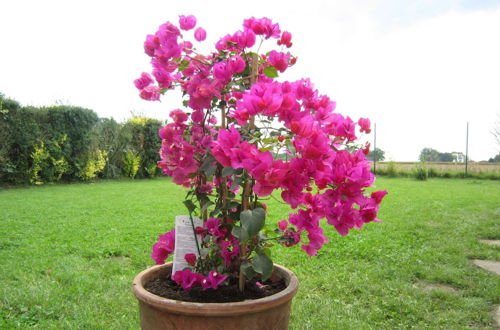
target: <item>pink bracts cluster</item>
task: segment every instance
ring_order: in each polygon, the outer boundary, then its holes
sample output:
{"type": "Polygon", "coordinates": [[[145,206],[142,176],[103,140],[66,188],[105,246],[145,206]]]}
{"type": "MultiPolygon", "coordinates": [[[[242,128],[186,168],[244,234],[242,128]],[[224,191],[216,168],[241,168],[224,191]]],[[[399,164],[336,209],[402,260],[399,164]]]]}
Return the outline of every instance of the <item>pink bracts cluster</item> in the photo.
{"type": "MultiPolygon", "coordinates": [[[[186,39],[198,22],[194,16],[179,16],[179,27],[169,22],[162,24],[154,35],[148,35],[144,44],[145,53],[151,57],[152,73],[143,73],[134,83],[143,99],[156,100],[169,89],[180,88],[184,96],[184,110],[176,109],[169,114],[172,120],[159,131],[162,142],[158,166],[176,183],[191,189],[191,196],[196,196],[201,215],[212,209],[213,216],[204,216],[204,226],[195,230],[201,235],[206,248],[212,250],[211,259],[198,262],[200,258],[190,255],[185,258],[194,269],[186,269],[173,275],[174,280],[185,289],[201,285],[204,289],[216,287],[228,277],[214,270],[224,268],[230,275],[233,268],[249,260],[239,260],[263,242],[257,237],[242,251],[236,228],[239,224],[244,205],[231,202],[235,205],[224,206],[228,193],[232,196],[242,192],[245,182],[250,181],[255,208],[266,206],[257,200],[278,191],[282,199],[295,210],[279,223],[276,241],[290,247],[303,241],[302,248],[311,257],[329,240],[324,236],[320,221],[324,219],[342,235],[347,235],[352,228],[360,229],[365,223],[375,221],[379,206],[387,191],[376,191],[367,196],[365,189],[372,186],[375,178],[366,157],[370,145],[360,146],[356,144],[357,132],[370,134],[370,121],[364,117],[356,121],[335,112],[336,104],[327,96],[319,93],[308,78],[292,82],[276,80],[277,76],[295,64],[296,58],[284,49],[292,46],[292,35],[267,18],[251,18],[244,21],[242,29],[221,38],[215,45],[215,51],[207,55],[198,54],[192,42],[186,39]],[[275,39],[280,49],[253,57],[251,47],[269,39],[275,39]],[[286,159],[274,157],[280,153],[287,154],[286,159]],[[217,121],[215,116],[223,112],[222,121],[217,121]],[[212,203],[214,189],[219,197],[212,203]],[[202,269],[201,265],[210,265],[211,269],[202,269]],[[268,123],[258,127],[259,122],[268,123]]],[[[171,231],[154,244],[152,258],[161,264],[173,250],[171,231]]],[[[198,26],[193,35],[196,41],[204,41],[207,33],[198,26]]]]}

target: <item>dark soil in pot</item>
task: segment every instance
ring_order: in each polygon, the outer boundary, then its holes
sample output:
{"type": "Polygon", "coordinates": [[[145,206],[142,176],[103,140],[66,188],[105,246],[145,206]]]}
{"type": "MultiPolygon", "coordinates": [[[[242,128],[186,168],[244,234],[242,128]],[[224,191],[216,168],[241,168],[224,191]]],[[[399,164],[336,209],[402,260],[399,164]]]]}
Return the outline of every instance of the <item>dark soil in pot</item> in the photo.
{"type": "Polygon", "coordinates": [[[144,288],[148,291],[158,296],[174,300],[193,302],[210,303],[236,302],[240,301],[257,299],[272,295],[285,289],[287,286],[284,279],[280,279],[276,281],[268,280],[262,283],[264,287],[259,287],[255,281],[247,281],[244,292],[239,292],[237,279],[230,280],[229,285],[222,285],[215,290],[211,289],[204,290],[199,287],[186,291],[169,277],[161,277],[145,283],[144,288]]]}

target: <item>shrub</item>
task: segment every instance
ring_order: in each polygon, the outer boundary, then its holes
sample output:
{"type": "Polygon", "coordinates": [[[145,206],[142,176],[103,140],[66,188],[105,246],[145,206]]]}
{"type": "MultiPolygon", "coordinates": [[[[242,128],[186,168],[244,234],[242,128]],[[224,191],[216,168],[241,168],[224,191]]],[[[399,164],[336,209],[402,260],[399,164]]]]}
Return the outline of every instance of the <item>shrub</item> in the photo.
{"type": "Polygon", "coordinates": [[[144,167],[145,172],[146,172],[148,177],[151,178],[155,177],[158,173],[158,167],[156,163],[154,163],[149,166],[150,167],[144,167]]]}
{"type": "Polygon", "coordinates": [[[434,177],[438,177],[440,176],[436,169],[435,169],[431,167],[431,168],[428,169],[428,177],[432,178],[434,177]]]}
{"type": "Polygon", "coordinates": [[[417,180],[424,181],[428,179],[428,171],[426,167],[422,164],[419,165],[418,164],[414,171],[414,176],[417,180]]]}
{"type": "Polygon", "coordinates": [[[36,121],[35,113],[29,108],[22,108],[16,101],[5,98],[0,94],[0,135],[1,141],[0,146],[2,161],[0,167],[0,180],[5,183],[14,184],[26,183],[30,182],[31,175],[32,159],[31,155],[34,151],[34,147],[38,142],[42,134],[36,121]]]}
{"type": "Polygon", "coordinates": [[[123,125],[121,135],[123,140],[126,141],[126,145],[134,149],[141,160],[137,174],[138,178],[150,177],[156,175],[157,171],[155,170],[147,171],[152,168],[152,164],[156,164],[160,159],[158,152],[161,146],[161,141],[158,136],[158,130],[162,127],[162,123],[158,120],[144,117],[134,116],[123,125]]]}
{"type": "Polygon", "coordinates": [[[89,158],[84,168],[78,175],[83,181],[87,181],[92,179],[96,177],[98,173],[102,172],[105,167],[107,163],[107,152],[97,149],[89,158]]]}
{"type": "Polygon", "coordinates": [[[63,105],[49,107],[45,109],[46,113],[45,124],[41,120],[45,133],[46,138],[50,140],[58,140],[62,135],[67,135],[67,141],[61,148],[70,167],[68,171],[65,175],[66,179],[71,180],[78,179],[80,174],[84,170],[91,155],[91,134],[93,126],[99,121],[97,115],[93,110],[72,106],[63,105]]]}
{"type": "Polygon", "coordinates": [[[124,153],[123,166],[123,172],[126,176],[134,179],[139,169],[140,163],[141,160],[139,156],[135,151],[130,150],[124,153]]]}
{"type": "Polygon", "coordinates": [[[100,150],[106,154],[106,158],[107,160],[104,169],[98,173],[105,178],[116,178],[122,175],[121,164],[123,155],[123,151],[127,148],[129,141],[121,138],[121,125],[112,119],[104,118],[100,118],[94,127],[91,133],[91,138],[92,150],[100,150]]]}
{"type": "Polygon", "coordinates": [[[450,172],[446,171],[447,172],[443,172],[441,176],[444,178],[452,178],[453,176],[454,175],[450,172]]]}
{"type": "MultiPolygon", "coordinates": [[[[69,165],[60,152],[60,145],[58,141],[53,141],[50,145],[50,149],[43,141],[39,141],[39,143],[34,147],[34,151],[31,153],[32,163],[31,167],[29,171],[30,175],[30,182],[36,184],[42,184],[48,182],[56,182],[60,180],[64,173],[66,173],[69,169],[69,165]],[[59,157],[53,155],[51,152],[59,154],[59,157]]],[[[64,142],[64,138],[63,136],[62,142],[64,142]]]]}
{"type": "Polygon", "coordinates": [[[387,166],[386,174],[391,177],[396,177],[398,174],[398,172],[396,164],[394,161],[390,161],[387,166]]]}
{"type": "Polygon", "coordinates": [[[125,124],[120,124],[112,119],[100,118],[91,110],[79,107],[64,105],[45,107],[21,107],[20,103],[0,95],[0,184],[13,184],[55,182],[61,180],[89,180],[98,176],[106,178],[116,178],[124,175],[136,177],[155,177],[160,171],[155,167],[159,159],[158,151],[162,145],[157,131],[163,126],[159,120],[142,117],[134,117],[125,124]],[[134,150],[134,155],[124,155],[128,150],[134,150]],[[137,158],[139,161],[138,169],[134,170],[137,158]]]}

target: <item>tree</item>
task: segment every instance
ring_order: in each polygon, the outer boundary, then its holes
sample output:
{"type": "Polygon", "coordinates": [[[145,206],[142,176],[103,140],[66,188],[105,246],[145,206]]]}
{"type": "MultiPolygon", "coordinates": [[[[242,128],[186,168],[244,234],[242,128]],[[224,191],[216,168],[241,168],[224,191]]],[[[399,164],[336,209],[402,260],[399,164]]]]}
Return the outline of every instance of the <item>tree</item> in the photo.
{"type": "Polygon", "coordinates": [[[500,152],[494,157],[489,159],[488,162],[493,163],[500,163],[500,152]]]}
{"type": "Polygon", "coordinates": [[[423,148],[419,156],[419,160],[425,162],[436,162],[440,161],[440,154],[437,150],[430,148],[423,148]]]}
{"type": "Polygon", "coordinates": [[[385,159],[385,152],[379,148],[375,148],[374,150],[370,151],[367,157],[369,160],[376,161],[384,161],[385,159]]]}
{"type": "Polygon", "coordinates": [[[439,153],[439,161],[442,162],[453,162],[454,160],[453,154],[448,152],[444,152],[446,153],[439,153]]]}
{"type": "Polygon", "coordinates": [[[453,162],[461,163],[465,162],[465,155],[461,152],[453,152],[451,153],[453,157],[453,162]]]}

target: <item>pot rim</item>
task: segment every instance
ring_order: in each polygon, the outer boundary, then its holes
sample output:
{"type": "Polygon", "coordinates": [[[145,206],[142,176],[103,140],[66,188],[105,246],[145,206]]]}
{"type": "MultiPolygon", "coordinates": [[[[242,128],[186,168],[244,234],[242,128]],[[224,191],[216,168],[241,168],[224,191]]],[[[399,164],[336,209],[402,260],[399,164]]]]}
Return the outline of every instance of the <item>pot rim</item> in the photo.
{"type": "Polygon", "coordinates": [[[180,314],[191,315],[215,316],[228,315],[248,314],[270,309],[290,301],[295,295],[299,286],[297,277],[292,271],[280,265],[274,264],[274,272],[285,278],[287,282],[287,287],[283,290],[273,295],[262,298],[237,302],[215,303],[205,303],[181,301],[165,298],[152,294],[143,287],[144,283],[152,277],[160,272],[165,268],[171,267],[172,263],[171,262],[151,267],[143,271],[136,276],[133,281],[133,293],[140,302],[162,310],[166,310],[180,314]]]}

